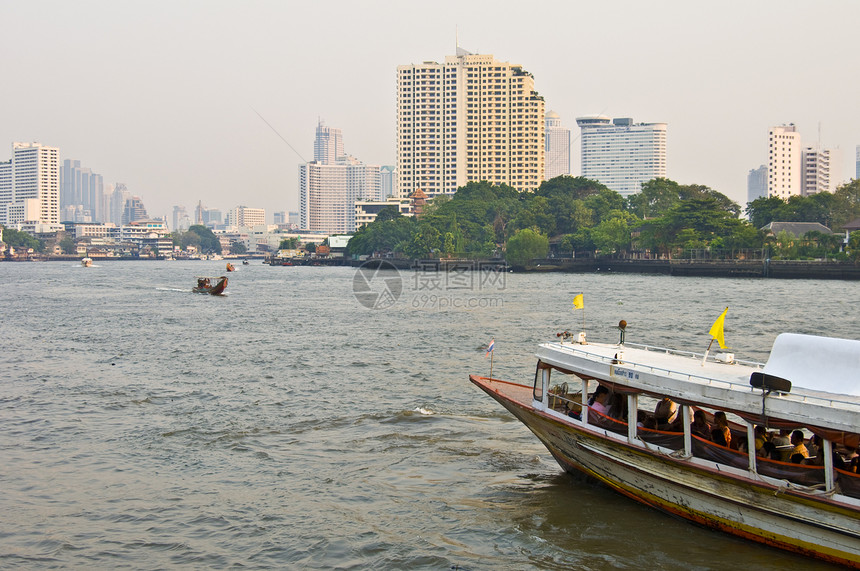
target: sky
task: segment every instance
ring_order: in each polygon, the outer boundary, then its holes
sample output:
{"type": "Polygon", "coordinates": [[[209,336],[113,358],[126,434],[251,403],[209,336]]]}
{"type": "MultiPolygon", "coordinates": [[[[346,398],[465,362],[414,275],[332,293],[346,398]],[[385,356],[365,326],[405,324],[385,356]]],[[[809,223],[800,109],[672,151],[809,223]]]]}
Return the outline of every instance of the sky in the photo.
{"type": "Polygon", "coordinates": [[[705,184],[745,206],[747,173],[767,161],[768,127],[794,122],[805,144],[841,150],[840,179],[854,177],[855,149],[860,143],[860,49],[857,38],[860,4],[857,0],[771,0],[706,2],[697,0],[510,1],[435,0],[428,3],[388,0],[310,2],[245,0],[230,1],[0,0],[0,161],[10,160],[13,142],[36,142],[60,148],[60,159],[74,159],[104,177],[105,184],[123,183],[142,199],[150,215],[171,218],[174,204],[192,211],[198,203],[225,211],[239,205],[265,209],[270,223],[274,211],[298,211],[298,165],[313,158],[313,141],[318,120],[342,130],[346,152],[369,164],[395,164],[396,66],[429,61],[442,62],[457,46],[521,66],[535,76],[535,88],[572,132],[572,175],[580,173],[578,116],[597,114],[668,124],[667,177],[682,184],[705,184]]]}

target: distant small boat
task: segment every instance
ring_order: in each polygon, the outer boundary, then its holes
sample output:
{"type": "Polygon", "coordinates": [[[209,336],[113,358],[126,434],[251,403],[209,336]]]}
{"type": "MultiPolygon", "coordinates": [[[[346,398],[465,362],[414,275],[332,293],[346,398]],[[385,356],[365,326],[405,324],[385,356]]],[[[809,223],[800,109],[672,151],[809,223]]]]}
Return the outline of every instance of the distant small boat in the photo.
{"type": "Polygon", "coordinates": [[[249,261],[247,260],[243,260],[243,265],[249,265],[249,261]]]}
{"type": "Polygon", "coordinates": [[[227,263],[226,268],[227,271],[230,272],[235,271],[235,268],[231,263],[227,263]]]}
{"type": "Polygon", "coordinates": [[[193,288],[192,292],[214,295],[222,295],[227,285],[229,279],[225,276],[218,277],[197,277],[197,286],[193,288]]]}
{"type": "Polygon", "coordinates": [[[90,267],[93,265],[93,261],[90,257],[86,257],[81,260],[82,267],[90,267]]]}

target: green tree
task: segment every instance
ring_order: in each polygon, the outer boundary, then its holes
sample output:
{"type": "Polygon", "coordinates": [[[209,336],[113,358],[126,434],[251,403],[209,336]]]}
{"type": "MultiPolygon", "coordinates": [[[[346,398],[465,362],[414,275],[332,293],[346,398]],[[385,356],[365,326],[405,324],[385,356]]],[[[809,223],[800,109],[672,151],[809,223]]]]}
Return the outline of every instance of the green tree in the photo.
{"type": "Polygon", "coordinates": [[[853,180],[839,187],[833,194],[833,206],[834,214],[831,227],[841,229],[843,225],[853,221],[860,217],[860,179],[853,179],[853,180]]]}
{"type": "Polygon", "coordinates": [[[412,239],[406,247],[405,252],[409,258],[414,259],[426,258],[439,253],[442,246],[442,241],[440,232],[434,227],[427,224],[422,224],[419,228],[417,232],[413,234],[412,239]]]}
{"type": "Polygon", "coordinates": [[[280,251],[285,249],[289,250],[293,250],[298,249],[299,245],[299,237],[292,237],[291,238],[287,238],[281,241],[278,248],[280,251]]]}
{"type": "Polygon", "coordinates": [[[230,250],[232,254],[237,255],[243,255],[247,253],[247,248],[243,242],[237,240],[231,243],[230,250]]]}
{"type": "Polygon", "coordinates": [[[855,264],[860,263],[860,230],[849,233],[849,238],[847,246],[847,255],[855,264]]]}
{"type": "Polygon", "coordinates": [[[4,228],[3,233],[3,241],[8,245],[18,250],[24,250],[31,249],[35,252],[43,252],[45,249],[45,242],[34,237],[26,232],[8,228],[4,228]]]}
{"type": "Polygon", "coordinates": [[[398,207],[392,205],[383,207],[377,214],[375,221],[382,222],[398,219],[404,217],[400,212],[398,207]]]}
{"type": "Polygon", "coordinates": [[[506,259],[508,263],[514,266],[524,266],[533,259],[546,257],[549,249],[549,243],[548,238],[544,235],[529,228],[520,230],[509,239],[507,243],[506,254],[506,259]]]}
{"type": "Polygon", "coordinates": [[[61,250],[64,254],[71,255],[76,253],[76,247],[75,240],[70,236],[66,235],[60,240],[59,245],[61,250]]]}
{"type": "Polygon", "coordinates": [[[208,254],[220,254],[222,250],[220,241],[213,233],[210,229],[202,225],[193,225],[185,232],[180,232],[172,234],[175,245],[187,250],[188,246],[196,247],[201,253],[208,254]]]}
{"type": "Polygon", "coordinates": [[[628,212],[620,210],[613,210],[608,217],[601,221],[598,225],[591,229],[591,238],[596,249],[607,255],[626,253],[631,248],[631,227],[638,225],[639,221],[636,216],[628,212]]]}

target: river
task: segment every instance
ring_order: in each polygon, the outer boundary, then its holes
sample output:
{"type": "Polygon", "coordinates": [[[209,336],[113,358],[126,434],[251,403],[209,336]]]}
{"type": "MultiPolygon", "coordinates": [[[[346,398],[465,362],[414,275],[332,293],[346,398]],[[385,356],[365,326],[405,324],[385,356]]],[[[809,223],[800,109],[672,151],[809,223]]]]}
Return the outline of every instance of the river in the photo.
{"type": "Polygon", "coordinates": [[[625,340],[704,352],[711,323],[729,306],[724,337],[738,358],[764,361],[776,334],[787,331],[859,338],[858,283],[839,281],[686,278],[627,274],[566,274],[370,272],[343,267],[270,267],[255,261],[232,272],[225,297],[191,294],[196,275],[223,275],[225,261],[97,262],[90,269],[70,262],[0,264],[0,280],[5,301],[0,327],[0,568],[197,569],[460,569],[755,568],[762,569],[825,568],[817,563],[688,524],[639,505],[596,484],[564,473],[528,430],[467,380],[470,372],[493,376],[529,384],[533,375],[535,346],[562,331],[584,329],[591,340],[616,341],[618,320],[629,322],[625,340]],[[572,298],[583,292],[584,310],[572,311],[572,298]],[[483,349],[495,338],[492,359],[483,349]]]}

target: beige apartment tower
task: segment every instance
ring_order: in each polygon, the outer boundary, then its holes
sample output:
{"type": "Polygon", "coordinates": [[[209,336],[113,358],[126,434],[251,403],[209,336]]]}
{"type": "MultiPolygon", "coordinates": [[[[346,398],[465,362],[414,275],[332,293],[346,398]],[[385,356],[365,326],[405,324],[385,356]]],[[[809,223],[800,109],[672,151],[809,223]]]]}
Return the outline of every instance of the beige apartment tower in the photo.
{"type": "Polygon", "coordinates": [[[397,148],[398,196],[404,198],[419,188],[430,197],[442,194],[452,194],[469,181],[486,181],[496,184],[507,184],[521,191],[537,189],[544,177],[544,100],[535,90],[533,76],[518,65],[498,61],[491,55],[475,55],[458,48],[456,56],[447,56],[443,64],[432,62],[399,66],[397,70],[397,148]]]}
{"type": "Polygon", "coordinates": [[[802,159],[801,137],[794,124],[778,126],[769,128],[768,139],[769,144],[768,153],[768,170],[767,197],[777,197],[787,200],[790,196],[802,194],[801,180],[802,159]]]}

